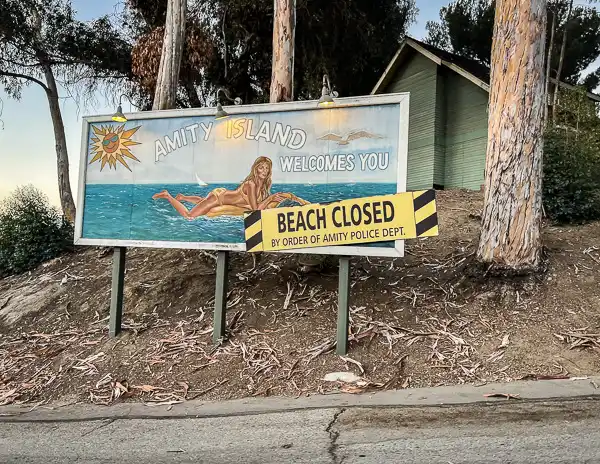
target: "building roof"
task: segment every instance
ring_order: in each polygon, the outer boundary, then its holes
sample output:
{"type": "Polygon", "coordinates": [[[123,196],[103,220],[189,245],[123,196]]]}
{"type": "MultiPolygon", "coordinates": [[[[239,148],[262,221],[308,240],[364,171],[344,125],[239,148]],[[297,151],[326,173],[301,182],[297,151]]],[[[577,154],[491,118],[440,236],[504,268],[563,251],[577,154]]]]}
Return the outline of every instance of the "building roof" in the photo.
{"type": "Polygon", "coordinates": [[[482,81],[489,84],[490,80],[490,68],[476,60],[467,58],[461,56],[438,48],[412,38],[410,40],[416,44],[437,56],[445,62],[453,63],[468,72],[482,81]]]}
{"type": "MultiPolygon", "coordinates": [[[[490,68],[476,60],[463,57],[453,53],[443,50],[410,37],[407,37],[403,42],[370,94],[375,94],[387,85],[393,78],[397,69],[400,66],[411,49],[416,51],[427,57],[440,66],[448,67],[488,92],[489,92],[490,76],[490,68]]],[[[596,102],[600,102],[600,96],[588,91],[588,97],[596,102]]],[[[560,81],[560,86],[573,90],[574,86],[560,81]]],[[[554,78],[551,82],[556,82],[554,78]]]]}

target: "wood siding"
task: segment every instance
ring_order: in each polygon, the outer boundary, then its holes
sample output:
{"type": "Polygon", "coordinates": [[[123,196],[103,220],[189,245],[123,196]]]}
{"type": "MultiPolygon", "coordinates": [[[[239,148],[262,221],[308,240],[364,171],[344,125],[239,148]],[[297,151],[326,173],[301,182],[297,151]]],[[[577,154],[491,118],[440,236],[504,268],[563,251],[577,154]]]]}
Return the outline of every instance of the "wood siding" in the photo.
{"type": "Polygon", "coordinates": [[[433,182],[434,186],[444,186],[445,182],[445,143],[446,103],[445,95],[446,89],[446,82],[444,78],[442,68],[438,66],[436,93],[435,118],[435,126],[434,130],[435,135],[434,146],[434,163],[433,182]]]}
{"type": "Polygon", "coordinates": [[[400,68],[391,83],[380,93],[410,92],[409,142],[408,157],[408,169],[407,190],[413,190],[431,188],[434,182],[434,167],[436,134],[435,129],[437,82],[437,65],[429,59],[413,51],[400,68]]]}
{"type": "Polygon", "coordinates": [[[488,93],[463,77],[449,70],[444,70],[444,84],[446,88],[444,103],[445,103],[445,171],[444,188],[462,188],[478,190],[484,182],[488,118],[487,110],[488,102],[488,93]]]}

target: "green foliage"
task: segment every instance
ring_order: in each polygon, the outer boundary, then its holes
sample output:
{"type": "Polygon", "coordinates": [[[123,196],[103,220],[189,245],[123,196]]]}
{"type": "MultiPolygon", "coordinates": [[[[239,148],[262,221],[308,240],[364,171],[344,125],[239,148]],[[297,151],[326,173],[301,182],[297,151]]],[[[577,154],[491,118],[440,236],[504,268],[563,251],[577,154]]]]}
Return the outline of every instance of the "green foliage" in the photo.
{"type": "Polygon", "coordinates": [[[576,138],[590,145],[600,153],[600,121],[599,112],[600,106],[588,97],[586,88],[581,86],[573,89],[569,89],[561,88],[559,94],[558,108],[556,124],[559,127],[568,128],[572,130],[576,138]]]}
{"type": "Polygon", "coordinates": [[[38,190],[30,185],[18,189],[0,203],[0,276],[24,272],[33,268],[39,264],[55,257],[61,253],[72,248],[73,238],[73,231],[72,226],[60,213],[58,209],[50,205],[47,198],[38,190]]]}
{"type": "Polygon", "coordinates": [[[33,82],[39,84],[48,92],[47,70],[51,70],[63,86],[72,89],[84,89],[89,96],[104,79],[120,79],[129,75],[131,67],[131,46],[112,25],[108,17],[103,17],[91,22],[83,22],[76,19],[70,0],[0,0],[0,84],[11,97],[19,99],[23,88],[33,82]]]}
{"type": "MultiPolygon", "coordinates": [[[[165,26],[168,2],[164,0],[127,0],[128,9],[124,11],[126,18],[125,24],[132,27],[132,32],[143,33],[151,32],[153,29],[165,26]]],[[[188,10],[193,10],[193,0],[188,1],[188,10]]]]}
{"type": "Polygon", "coordinates": [[[374,0],[332,1],[298,0],[297,27],[296,35],[297,45],[297,66],[295,70],[296,94],[299,99],[319,98],[322,85],[322,75],[326,71],[341,96],[368,95],[395,53],[408,28],[416,18],[417,11],[414,0],[374,0]]]}
{"type": "Polygon", "coordinates": [[[600,219],[600,121],[596,104],[588,98],[586,88],[580,87],[573,90],[561,89],[559,96],[559,102],[556,125],[548,129],[545,139],[544,172],[544,204],[547,215],[558,222],[569,223],[600,219]]]}
{"type": "Polygon", "coordinates": [[[429,34],[427,40],[430,44],[468,58],[476,60],[488,66],[490,65],[495,9],[495,3],[488,0],[458,0],[440,9],[440,22],[429,21],[426,25],[429,34]]]}
{"type": "MultiPolygon", "coordinates": [[[[368,94],[396,51],[409,26],[416,18],[415,0],[297,0],[294,78],[294,97],[299,100],[318,98],[321,92],[323,72],[329,74],[332,84],[341,96],[368,94]]],[[[198,88],[206,104],[214,104],[214,92],[217,87],[226,87],[232,95],[239,96],[246,104],[268,102],[271,76],[273,20],[273,0],[188,0],[188,24],[203,29],[217,53],[218,59],[212,61],[192,84],[198,88]]],[[[135,39],[164,23],[167,0],[128,0],[124,16],[124,23],[135,39]]]]}
{"type": "MultiPolygon", "coordinates": [[[[426,41],[432,45],[478,61],[489,66],[490,62],[493,33],[495,6],[495,0],[456,0],[440,10],[440,22],[427,22],[428,37],[426,41]]],[[[548,4],[548,20],[547,43],[550,44],[552,14],[556,14],[557,20],[551,67],[553,77],[555,76],[559,61],[563,32],[567,27],[567,41],[561,80],[576,85],[582,78],[582,74],[600,55],[600,15],[594,7],[578,5],[574,6],[571,19],[567,22],[569,0],[555,0],[548,4]]],[[[596,66],[582,83],[592,91],[600,81],[600,66],[596,66]]]]}
{"type": "Polygon", "coordinates": [[[597,145],[586,138],[579,135],[571,127],[549,129],[545,136],[543,194],[543,201],[546,214],[552,219],[561,223],[579,223],[587,221],[600,219],[600,152],[597,145]]]}

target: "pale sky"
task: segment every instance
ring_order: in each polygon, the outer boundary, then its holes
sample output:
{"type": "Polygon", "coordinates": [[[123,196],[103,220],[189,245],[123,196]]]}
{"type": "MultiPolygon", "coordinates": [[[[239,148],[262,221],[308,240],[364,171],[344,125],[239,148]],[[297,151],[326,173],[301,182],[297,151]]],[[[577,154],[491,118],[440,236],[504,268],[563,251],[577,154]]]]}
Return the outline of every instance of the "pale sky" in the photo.
{"type": "MultiPolygon", "coordinates": [[[[46,98],[40,86],[32,85],[25,90],[20,101],[12,100],[0,89],[0,96],[3,106],[1,118],[5,126],[0,131],[0,199],[19,185],[32,184],[44,191],[50,198],[53,203],[58,204],[58,194],[53,130],[46,98]]],[[[82,119],[83,115],[106,114],[114,113],[114,106],[100,97],[98,103],[92,107],[79,108],[73,100],[63,93],[61,106],[66,132],[70,165],[71,186],[75,195],[77,189],[82,119]]],[[[425,28],[426,21],[439,19],[439,8],[450,0],[416,0],[419,11],[418,22],[411,27],[409,33],[420,40],[426,35],[425,28]]],[[[73,0],[73,5],[81,20],[91,20],[101,15],[114,12],[116,2],[92,0],[73,0]]],[[[133,110],[127,102],[123,104],[125,112],[133,110]]]]}
{"type": "MultiPolygon", "coordinates": [[[[24,90],[21,101],[10,100],[4,92],[0,89],[0,98],[3,104],[2,119],[4,126],[2,131],[0,123],[0,199],[19,185],[32,184],[44,191],[50,198],[53,203],[59,205],[56,168],[56,156],[53,129],[46,96],[40,86],[33,84],[24,90]]],[[[81,117],[86,114],[104,114],[115,111],[102,100],[96,107],[79,110],[77,104],[63,92],[61,106],[66,132],[70,165],[71,184],[74,195],[77,187],[76,182],[78,172],[79,148],[81,137],[81,117]]],[[[73,0],[73,4],[81,20],[91,20],[101,15],[113,12],[115,2],[91,0],[73,0]]],[[[128,105],[124,105],[124,110],[129,111],[128,105]]]]}

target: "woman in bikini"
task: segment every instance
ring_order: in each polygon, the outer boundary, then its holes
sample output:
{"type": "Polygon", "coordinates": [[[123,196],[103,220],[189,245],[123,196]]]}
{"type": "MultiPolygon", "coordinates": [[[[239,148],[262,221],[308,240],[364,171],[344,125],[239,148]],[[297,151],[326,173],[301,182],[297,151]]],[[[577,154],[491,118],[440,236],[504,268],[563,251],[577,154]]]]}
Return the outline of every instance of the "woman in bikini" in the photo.
{"type": "Polygon", "coordinates": [[[250,173],[246,178],[235,190],[228,190],[224,188],[215,188],[206,197],[188,196],[179,193],[175,198],[166,190],[154,195],[152,199],[166,199],[184,218],[193,219],[201,216],[242,215],[246,212],[277,207],[283,200],[291,200],[303,205],[309,203],[290,193],[270,193],[272,181],[272,161],[266,157],[258,157],[253,164],[250,173]],[[182,201],[195,204],[189,211],[182,201]]]}

